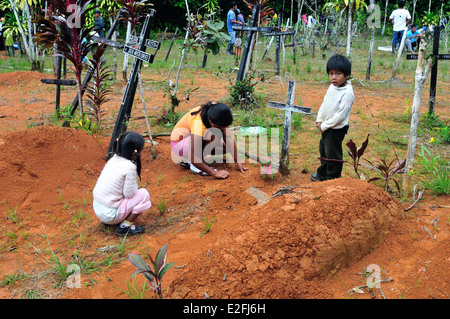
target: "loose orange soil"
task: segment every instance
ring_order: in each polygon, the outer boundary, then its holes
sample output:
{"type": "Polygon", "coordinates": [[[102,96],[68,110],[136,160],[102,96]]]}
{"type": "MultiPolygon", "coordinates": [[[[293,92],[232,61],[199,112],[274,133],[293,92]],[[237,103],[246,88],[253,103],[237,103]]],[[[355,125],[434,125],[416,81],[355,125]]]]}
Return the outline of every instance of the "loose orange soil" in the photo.
{"type": "MultiPolygon", "coordinates": [[[[141,184],[150,191],[153,207],[137,220],[147,228],[145,235],[126,239],[126,251],[155,255],[159,248],[168,243],[168,261],[175,263],[163,279],[164,298],[311,298],[340,299],[347,298],[368,299],[373,297],[366,288],[364,294],[348,293],[351,288],[367,284],[363,270],[370,265],[379,265],[381,279],[392,278],[391,282],[380,284],[387,299],[412,298],[427,298],[447,299],[450,293],[449,196],[436,197],[427,192],[418,204],[408,211],[404,211],[412,202],[401,203],[377,186],[355,178],[351,171],[338,180],[316,183],[309,182],[309,175],[317,163],[305,174],[301,169],[306,156],[317,158],[318,133],[314,129],[312,117],[305,117],[301,135],[291,140],[291,175],[283,177],[277,174],[273,180],[262,179],[259,165],[245,163],[249,170],[242,174],[229,164],[218,165],[231,171],[228,180],[217,180],[192,174],[174,163],[170,155],[170,143],[167,136],[155,137],[157,157],[152,159],[150,143],[145,149],[141,184]],[[271,196],[283,187],[295,187],[291,193],[273,197],[262,205],[247,192],[252,186],[271,196]],[[201,235],[205,227],[205,217],[214,222],[208,233],[201,235]],[[156,207],[164,200],[168,206],[163,216],[156,207]],[[308,144],[313,151],[309,155],[305,150],[308,144]],[[437,224],[430,223],[439,217],[437,224]]],[[[54,86],[41,84],[40,79],[51,76],[32,72],[14,72],[0,75],[0,282],[15,274],[27,274],[27,278],[0,287],[0,298],[24,298],[32,292],[43,298],[130,298],[123,293],[135,269],[125,258],[109,268],[105,267],[98,271],[81,275],[81,288],[70,288],[51,270],[54,265],[50,260],[52,251],[65,266],[75,262],[76,258],[88,262],[99,262],[114,252],[119,240],[110,228],[102,225],[92,210],[92,189],[105,163],[104,156],[111,136],[100,136],[102,149],[92,137],[82,131],[50,124],[54,108],[54,86]]],[[[218,99],[227,96],[226,83],[221,83],[212,76],[200,71],[194,82],[201,88],[179,110],[187,110],[209,99],[218,99]]],[[[365,93],[365,98],[376,114],[403,112],[405,96],[410,96],[410,92],[400,88],[397,92],[365,93]]],[[[296,100],[301,97],[302,105],[319,107],[327,85],[298,82],[296,100]]],[[[113,99],[107,104],[110,128],[118,111],[125,83],[118,81],[113,99]]],[[[267,83],[272,100],[284,99],[287,88],[286,81],[275,78],[267,83]]],[[[163,91],[146,90],[147,107],[161,106],[164,102],[163,91]]],[[[361,128],[362,134],[377,125],[366,111],[365,102],[357,97],[355,108],[366,114],[367,125],[361,128]]],[[[153,80],[165,81],[163,75],[149,75],[149,69],[143,69],[144,85],[148,88],[153,80]]],[[[63,89],[61,106],[71,102],[76,93],[75,88],[63,89]]],[[[132,120],[131,129],[143,133],[147,130],[144,120],[132,120]]],[[[138,91],[133,116],[143,115],[138,91]]],[[[140,274],[135,285],[139,288],[144,281],[140,274]]],[[[378,290],[374,290],[375,298],[383,298],[378,290]]],[[[154,108],[149,114],[160,112],[163,108],[154,108]]],[[[150,299],[154,295],[148,291],[145,296],[150,299]]],[[[352,112],[353,123],[357,114],[352,112]]]]}

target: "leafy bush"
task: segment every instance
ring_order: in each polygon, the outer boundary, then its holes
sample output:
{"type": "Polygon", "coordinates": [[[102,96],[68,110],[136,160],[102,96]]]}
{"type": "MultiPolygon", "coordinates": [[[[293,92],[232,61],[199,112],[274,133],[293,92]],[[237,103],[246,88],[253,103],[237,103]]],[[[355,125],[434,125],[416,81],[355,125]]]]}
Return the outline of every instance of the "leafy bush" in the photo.
{"type": "Polygon", "coordinates": [[[433,155],[430,150],[425,147],[426,146],[421,145],[421,150],[417,159],[420,166],[420,168],[417,173],[421,179],[424,187],[430,189],[434,193],[441,195],[450,193],[450,184],[448,163],[438,155],[433,155]]]}
{"type": "Polygon", "coordinates": [[[233,86],[232,79],[229,79],[231,86],[229,89],[231,99],[230,104],[233,106],[237,106],[243,109],[253,109],[253,107],[256,103],[256,100],[254,96],[255,88],[256,84],[260,82],[265,82],[265,76],[263,72],[259,76],[259,80],[255,81],[254,80],[256,76],[254,73],[249,73],[243,81],[237,81],[233,86]]]}

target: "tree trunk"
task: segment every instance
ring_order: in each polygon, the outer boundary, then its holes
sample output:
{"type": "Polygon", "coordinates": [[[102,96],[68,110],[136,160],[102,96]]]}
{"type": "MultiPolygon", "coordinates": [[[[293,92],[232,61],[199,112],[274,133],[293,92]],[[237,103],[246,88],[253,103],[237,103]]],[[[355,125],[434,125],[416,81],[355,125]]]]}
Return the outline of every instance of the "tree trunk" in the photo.
{"type": "MultiPolygon", "coordinates": [[[[391,76],[392,80],[394,78],[400,62],[405,42],[407,30],[406,28],[403,33],[402,39],[399,47],[395,64],[393,69],[392,78],[391,76]]],[[[394,48],[393,49],[394,51],[394,48]]]]}
{"type": "MultiPolygon", "coordinates": [[[[29,45],[27,38],[21,24],[21,20],[20,20],[13,0],[9,0],[10,4],[11,4],[11,8],[13,12],[18,25],[19,31],[21,35],[22,41],[26,51],[28,57],[32,68],[35,67],[32,50],[29,45]]],[[[28,7],[28,5],[27,5],[23,7],[28,7]]]]}
{"type": "MultiPolygon", "coordinates": [[[[369,52],[368,64],[367,69],[366,76],[366,80],[370,80],[371,67],[372,61],[373,50],[375,33],[375,24],[372,24],[371,31],[371,38],[369,52]]],[[[374,5],[374,0],[370,0],[370,4],[373,5],[374,5]]]]}
{"type": "Polygon", "coordinates": [[[348,14],[347,37],[347,44],[346,53],[347,57],[350,57],[351,51],[352,30],[353,7],[353,3],[351,2],[349,2],[348,9],[348,14]]]}
{"type": "Polygon", "coordinates": [[[388,4],[389,0],[386,0],[385,10],[384,17],[384,21],[381,33],[382,36],[384,36],[386,23],[387,13],[388,4]]]}
{"type": "Polygon", "coordinates": [[[425,37],[420,42],[420,49],[419,49],[417,66],[415,74],[415,86],[413,103],[412,108],[412,113],[407,153],[406,157],[405,170],[403,178],[402,191],[402,197],[404,198],[408,195],[410,186],[410,173],[413,166],[415,150],[417,139],[417,135],[420,113],[420,106],[423,88],[425,82],[431,69],[433,61],[431,56],[429,57],[427,62],[425,58],[427,46],[431,35],[428,32],[425,37]]]}

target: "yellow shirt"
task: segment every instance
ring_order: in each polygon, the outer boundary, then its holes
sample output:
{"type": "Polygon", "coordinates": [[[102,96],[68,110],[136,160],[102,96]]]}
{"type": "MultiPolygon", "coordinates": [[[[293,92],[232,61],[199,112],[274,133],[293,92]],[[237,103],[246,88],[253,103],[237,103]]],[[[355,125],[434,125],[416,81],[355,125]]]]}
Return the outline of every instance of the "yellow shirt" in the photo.
{"type": "Polygon", "coordinates": [[[200,109],[200,106],[191,110],[182,117],[175,126],[171,134],[171,140],[174,142],[179,142],[184,138],[192,134],[197,135],[203,137],[205,132],[207,129],[203,123],[201,119],[201,113],[197,113],[196,115],[191,115],[191,113],[196,111],[200,109]]]}

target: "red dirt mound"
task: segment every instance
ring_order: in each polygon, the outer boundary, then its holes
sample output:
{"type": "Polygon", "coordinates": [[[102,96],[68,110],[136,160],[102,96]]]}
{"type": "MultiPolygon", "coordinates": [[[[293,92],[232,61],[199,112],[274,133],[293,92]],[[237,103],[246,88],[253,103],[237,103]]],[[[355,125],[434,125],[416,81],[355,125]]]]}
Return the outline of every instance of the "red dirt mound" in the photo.
{"type": "Polygon", "coordinates": [[[172,284],[168,292],[173,298],[204,298],[205,294],[212,298],[311,298],[314,294],[307,282],[317,277],[332,276],[340,270],[349,266],[373,250],[388,234],[392,220],[404,214],[400,203],[375,186],[363,180],[342,179],[324,182],[315,188],[305,188],[301,194],[293,193],[299,200],[287,196],[273,199],[263,206],[255,206],[225,235],[209,246],[190,263],[184,272],[172,284]]]}
{"type": "MultiPolygon", "coordinates": [[[[205,293],[212,298],[369,298],[369,293],[349,295],[348,290],[364,283],[364,276],[357,276],[363,268],[371,264],[380,265],[382,278],[392,277],[394,281],[382,285],[386,298],[448,298],[449,284],[445,275],[450,259],[448,211],[449,197],[430,197],[400,218],[402,205],[379,188],[364,181],[348,178],[309,184],[309,174],[292,173],[287,177],[275,176],[274,180],[262,179],[259,166],[246,164],[249,170],[242,174],[226,163],[220,166],[230,170],[230,176],[226,181],[194,175],[172,162],[168,137],[158,137],[157,158],[151,158],[148,143],[143,158],[142,185],[150,191],[153,206],[138,221],[148,229],[142,236],[127,238],[125,254],[115,257],[113,267],[104,266],[93,272],[82,272],[80,289],[69,289],[53,268],[52,258],[57,257],[65,267],[73,263],[101,264],[115,252],[121,240],[109,229],[105,229],[92,211],[92,189],[105,163],[104,154],[109,139],[104,136],[101,150],[94,139],[85,132],[51,125],[45,125],[24,130],[0,134],[0,281],[0,298],[25,298],[30,290],[43,298],[130,298],[124,292],[135,269],[127,260],[126,252],[134,251],[146,257],[147,252],[154,256],[160,247],[169,242],[168,261],[175,264],[164,277],[164,298],[205,298],[205,293]],[[263,205],[246,191],[257,189],[269,196],[292,185],[297,186],[292,193],[273,197],[263,205]],[[206,224],[205,217],[215,221],[210,230],[202,237],[206,224]],[[24,274],[28,278],[5,284],[11,278],[24,274]],[[168,205],[163,213],[158,210],[161,203],[168,205]]],[[[137,288],[143,283],[143,276],[138,276],[137,288]]],[[[146,291],[145,298],[153,298],[152,291],[146,291]]]]}
{"type": "Polygon", "coordinates": [[[52,193],[57,200],[57,190],[64,188],[68,198],[72,195],[66,192],[71,188],[80,190],[90,186],[90,181],[86,184],[86,177],[97,178],[98,170],[105,164],[102,160],[102,150],[91,147],[94,141],[87,133],[70,128],[64,128],[48,125],[40,127],[35,127],[27,130],[8,133],[0,136],[0,178],[2,182],[2,197],[11,205],[17,206],[18,209],[26,209],[36,214],[49,211],[50,207],[40,206],[49,204],[41,199],[52,193]],[[91,168],[88,164],[96,162],[95,168],[91,168]]]}

